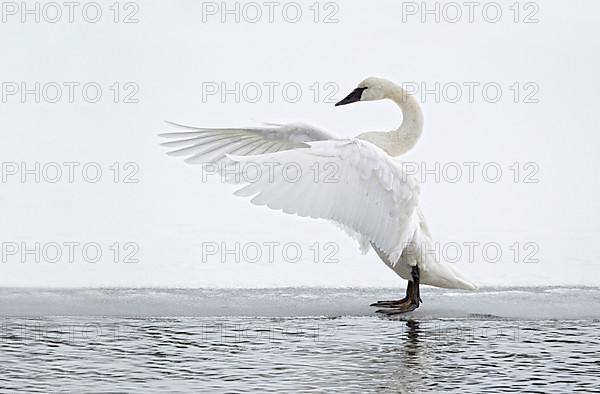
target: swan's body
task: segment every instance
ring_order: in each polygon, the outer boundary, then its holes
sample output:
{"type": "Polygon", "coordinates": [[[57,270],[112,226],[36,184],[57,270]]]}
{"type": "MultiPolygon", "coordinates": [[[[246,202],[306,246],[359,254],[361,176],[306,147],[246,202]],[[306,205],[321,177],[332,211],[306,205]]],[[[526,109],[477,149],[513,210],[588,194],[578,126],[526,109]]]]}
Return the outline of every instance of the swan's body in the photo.
{"type": "Polygon", "coordinates": [[[403,114],[403,122],[397,130],[388,132],[366,132],[352,139],[340,139],[328,132],[305,125],[270,125],[260,128],[212,129],[190,128],[187,132],[168,133],[161,136],[175,139],[164,144],[178,149],[171,154],[188,156],[186,161],[192,163],[225,162],[229,159],[243,167],[248,163],[270,166],[273,170],[255,182],[248,183],[235,193],[241,196],[253,196],[252,203],[302,216],[325,219],[335,222],[360,243],[364,253],[372,246],[382,260],[401,277],[410,281],[406,299],[399,301],[405,304],[409,298],[417,300],[410,311],[418,307],[418,282],[438,287],[473,290],[478,288],[445,262],[435,260],[433,241],[423,215],[418,207],[419,183],[415,178],[404,173],[400,162],[396,157],[410,150],[420,138],[423,128],[423,116],[418,102],[400,87],[384,79],[369,78],[336,106],[359,101],[390,99],[400,106],[403,114]],[[282,169],[291,163],[301,176],[292,182],[283,175],[282,169]],[[316,179],[315,168],[325,171],[327,167],[336,169],[337,177],[316,179]]]}

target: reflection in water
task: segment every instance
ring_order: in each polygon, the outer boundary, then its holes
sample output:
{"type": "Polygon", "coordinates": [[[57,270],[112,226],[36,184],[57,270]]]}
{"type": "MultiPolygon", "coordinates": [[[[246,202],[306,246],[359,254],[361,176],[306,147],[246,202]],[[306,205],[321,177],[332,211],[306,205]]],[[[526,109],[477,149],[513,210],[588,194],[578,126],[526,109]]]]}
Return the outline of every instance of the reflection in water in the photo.
{"type": "Polygon", "coordinates": [[[354,392],[471,392],[486,393],[509,392],[554,392],[593,391],[600,387],[597,366],[600,362],[600,341],[597,336],[599,321],[519,321],[467,319],[457,320],[383,320],[375,318],[344,317],[336,319],[310,318],[43,318],[0,319],[0,387],[8,392],[90,391],[135,392],[302,392],[317,391],[334,392],[350,389],[354,392]]]}
{"type": "Polygon", "coordinates": [[[424,377],[423,373],[426,368],[426,350],[423,345],[419,340],[420,330],[420,325],[418,321],[410,319],[405,322],[404,335],[400,338],[399,345],[401,349],[396,355],[392,354],[392,358],[397,357],[397,367],[396,380],[391,382],[391,386],[401,392],[416,392],[423,384],[424,377]]]}
{"type": "Polygon", "coordinates": [[[407,320],[406,325],[408,329],[406,332],[405,350],[407,365],[418,365],[419,363],[416,358],[422,351],[420,348],[418,338],[419,340],[419,323],[414,320],[407,320]]]}

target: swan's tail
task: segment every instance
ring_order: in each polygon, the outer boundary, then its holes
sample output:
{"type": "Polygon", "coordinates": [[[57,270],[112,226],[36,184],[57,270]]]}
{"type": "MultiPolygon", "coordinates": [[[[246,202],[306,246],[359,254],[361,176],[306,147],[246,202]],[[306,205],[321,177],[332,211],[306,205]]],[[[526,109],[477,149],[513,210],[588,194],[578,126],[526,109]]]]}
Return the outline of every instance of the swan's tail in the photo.
{"type": "Polygon", "coordinates": [[[421,265],[421,283],[438,287],[452,289],[459,289],[475,291],[479,289],[477,285],[465,277],[452,266],[445,262],[436,261],[436,262],[421,265]]]}
{"type": "Polygon", "coordinates": [[[476,284],[464,276],[450,264],[445,261],[441,258],[441,253],[436,253],[432,240],[426,227],[422,228],[418,226],[413,239],[417,263],[420,269],[420,283],[443,288],[470,290],[474,291],[479,289],[476,284]]]}

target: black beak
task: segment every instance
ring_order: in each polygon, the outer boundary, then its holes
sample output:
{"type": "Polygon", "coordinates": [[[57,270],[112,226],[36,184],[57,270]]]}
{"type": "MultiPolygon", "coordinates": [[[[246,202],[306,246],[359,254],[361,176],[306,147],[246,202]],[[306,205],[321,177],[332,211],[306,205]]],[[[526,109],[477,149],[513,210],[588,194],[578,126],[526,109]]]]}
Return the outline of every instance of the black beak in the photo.
{"type": "Polygon", "coordinates": [[[367,88],[365,87],[363,88],[357,88],[352,91],[349,95],[337,103],[336,102],[335,106],[339,106],[348,104],[360,101],[363,91],[367,88]]]}

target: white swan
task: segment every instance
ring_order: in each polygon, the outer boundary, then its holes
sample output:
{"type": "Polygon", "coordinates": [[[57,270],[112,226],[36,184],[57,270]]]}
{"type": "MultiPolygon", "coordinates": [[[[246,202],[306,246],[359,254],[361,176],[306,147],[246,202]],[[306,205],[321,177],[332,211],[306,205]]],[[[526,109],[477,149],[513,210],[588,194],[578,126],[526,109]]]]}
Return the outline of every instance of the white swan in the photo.
{"type": "Polygon", "coordinates": [[[456,289],[476,290],[477,286],[460,274],[446,262],[436,260],[432,238],[424,217],[418,206],[419,184],[415,178],[404,173],[400,162],[393,158],[410,150],[420,138],[423,128],[423,116],[418,101],[399,86],[385,79],[371,77],[365,80],[336,106],[357,102],[388,99],[394,101],[402,110],[403,122],[397,130],[386,132],[366,132],[352,139],[341,139],[328,132],[306,125],[268,125],[262,128],[207,129],[183,126],[188,131],[160,134],[173,140],[162,144],[176,149],[169,154],[187,156],[186,161],[192,163],[223,163],[230,159],[240,168],[254,168],[258,165],[269,167],[258,179],[244,185],[235,195],[252,196],[252,203],[300,216],[326,219],[336,223],[359,242],[364,253],[372,246],[383,262],[401,277],[409,281],[405,298],[397,301],[381,301],[371,305],[388,308],[380,311],[389,314],[403,313],[416,309],[420,303],[419,284],[456,289]],[[293,174],[287,173],[291,166],[293,174]]]}

